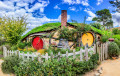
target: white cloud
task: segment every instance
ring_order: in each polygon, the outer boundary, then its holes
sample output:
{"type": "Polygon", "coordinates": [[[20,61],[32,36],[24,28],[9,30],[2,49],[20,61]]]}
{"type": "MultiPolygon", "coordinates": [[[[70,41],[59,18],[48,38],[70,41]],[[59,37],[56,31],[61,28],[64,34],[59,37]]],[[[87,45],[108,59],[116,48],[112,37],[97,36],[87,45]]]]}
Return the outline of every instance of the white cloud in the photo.
{"type": "Polygon", "coordinates": [[[33,6],[31,7],[33,8],[28,9],[28,12],[32,12],[36,10],[40,9],[40,12],[43,13],[44,12],[44,8],[50,3],[48,2],[42,1],[41,3],[37,3],[33,6]]]}
{"type": "Polygon", "coordinates": [[[87,13],[88,13],[89,17],[85,20],[89,21],[92,21],[93,18],[97,16],[91,11],[87,9],[83,10],[87,13]]]}
{"type": "Polygon", "coordinates": [[[82,1],[82,5],[87,6],[89,6],[88,1],[89,0],[84,0],[86,1],[82,1]]]}
{"type": "Polygon", "coordinates": [[[54,9],[59,9],[61,8],[57,6],[59,5],[55,5],[54,9]]]}
{"type": "Polygon", "coordinates": [[[8,6],[10,3],[7,5],[6,2],[4,4],[1,0],[0,3],[0,10],[4,11],[2,10],[6,11],[4,10],[13,11],[14,9],[14,7],[12,6],[8,6]]]}
{"type": "Polygon", "coordinates": [[[77,8],[76,7],[70,7],[68,8],[72,11],[79,11],[75,9],[77,8]]]}
{"type": "Polygon", "coordinates": [[[70,4],[68,5],[78,4],[82,4],[84,6],[89,6],[88,1],[89,0],[63,0],[63,3],[70,4]]]}
{"type": "Polygon", "coordinates": [[[120,13],[117,12],[112,14],[112,19],[114,23],[113,24],[114,28],[116,26],[120,26],[120,13]]]}
{"type": "Polygon", "coordinates": [[[104,0],[97,0],[97,5],[100,5],[103,1],[104,0]]]}

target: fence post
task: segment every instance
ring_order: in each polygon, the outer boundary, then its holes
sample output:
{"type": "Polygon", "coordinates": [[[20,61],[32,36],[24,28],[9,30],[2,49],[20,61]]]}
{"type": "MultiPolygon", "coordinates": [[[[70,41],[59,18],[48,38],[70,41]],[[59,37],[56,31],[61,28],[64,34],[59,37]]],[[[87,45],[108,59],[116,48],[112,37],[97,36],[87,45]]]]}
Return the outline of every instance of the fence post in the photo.
{"type": "Polygon", "coordinates": [[[73,51],[73,59],[75,59],[75,48],[73,51]]]}
{"type": "Polygon", "coordinates": [[[22,57],[24,61],[24,52],[22,52],[22,57]]]}
{"type": "Polygon", "coordinates": [[[101,44],[101,48],[100,57],[100,61],[102,61],[102,56],[103,48],[103,44],[101,44]]]}
{"type": "Polygon", "coordinates": [[[29,59],[29,52],[27,52],[27,59],[29,59]]]}
{"type": "Polygon", "coordinates": [[[105,45],[105,59],[109,58],[108,57],[108,42],[106,42],[105,45]]]}
{"type": "Polygon", "coordinates": [[[68,51],[66,51],[66,59],[68,59],[68,51]]]}
{"type": "Polygon", "coordinates": [[[3,54],[4,58],[7,57],[7,49],[4,45],[3,47],[3,54]]]}
{"type": "Polygon", "coordinates": [[[32,60],[34,60],[35,54],[36,53],[32,53],[32,60]]]}
{"type": "Polygon", "coordinates": [[[60,59],[60,52],[58,52],[58,62],[60,59]]]}
{"type": "Polygon", "coordinates": [[[38,61],[41,63],[42,62],[40,53],[38,56],[38,61]]]}
{"type": "Polygon", "coordinates": [[[18,55],[20,59],[20,51],[18,51],[18,55]]]}
{"type": "Polygon", "coordinates": [[[53,53],[52,51],[51,54],[51,60],[54,58],[53,53]]]}
{"type": "Polygon", "coordinates": [[[46,53],[45,56],[45,60],[48,60],[48,53],[46,53]]]}
{"type": "Polygon", "coordinates": [[[15,55],[19,55],[19,50],[17,50],[16,52],[15,50],[15,55]]]}
{"type": "Polygon", "coordinates": [[[88,60],[88,43],[85,47],[85,57],[87,58],[85,58],[87,62],[88,60]]]}
{"type": "Polygon", "coordinates": [[[108,57],[108,41],[106,44],[106,60],[108,57]]]}
{"type": "Polygon", "coordinates": [[[105,42],[103,45],[103,59],[104,61],[104,57],[105,55],[104,56],[105,52],[105,42]]]}
{"type": "Polygon", "coordinates": [[[81,48],[80,51],[80,61],[83,61],[82,50],[81,48]]]}

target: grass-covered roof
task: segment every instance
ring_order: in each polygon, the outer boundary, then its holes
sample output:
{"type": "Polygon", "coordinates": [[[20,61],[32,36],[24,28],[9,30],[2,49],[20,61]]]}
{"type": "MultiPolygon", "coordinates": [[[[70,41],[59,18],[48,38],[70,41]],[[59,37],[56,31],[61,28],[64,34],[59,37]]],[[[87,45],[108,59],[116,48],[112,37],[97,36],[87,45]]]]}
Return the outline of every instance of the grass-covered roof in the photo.
{"type": "MultiPolygon", "coordinates": [[[[48,23],[44,24],[41,26],[39,26],[33,29],[24,35],[23,35],[21,39],[23,39],[29,35],[35,33],[39,32],[46,31],[54,29],[56,29],[61,26],[61,23],[59,22],[55,23],[48,23]]],[[[96,33],[103,35],[113,34],[112,33],[111,31],[101,30],[91,26],[90,25],[91,29],[92,30],[96,33]]],[[[82,23],[68,23],[71,25],[76,26],[81,25],[85,25],[82,23]]]]}
{"type": "Polygon", "coordinates": [[[46,31],[50,30],[55,29],[61,26],[61,23],[59,22],[55,23],[48,23],[44,24],[41,26],[36,27],[24,35],[23,35],[21,39],[23,39],[30,34],[39,32],[46,31]]]}

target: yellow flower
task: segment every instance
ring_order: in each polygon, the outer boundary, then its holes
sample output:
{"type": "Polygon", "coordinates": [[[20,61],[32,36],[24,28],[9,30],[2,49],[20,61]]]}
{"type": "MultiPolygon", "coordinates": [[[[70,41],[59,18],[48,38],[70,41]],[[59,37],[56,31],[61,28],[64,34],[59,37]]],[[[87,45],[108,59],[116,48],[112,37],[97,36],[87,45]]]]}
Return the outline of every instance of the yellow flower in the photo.
{"type": "Polygon", "coordinates": [[[38,52],[42,54],[44,54],[45,50],[46,49],[40,49],[36,52],[38,52]]]}
{"type": "Polygon", "coordinates": [[[22,51],[23,49],[18,48],[19,51],[22,51]]]}

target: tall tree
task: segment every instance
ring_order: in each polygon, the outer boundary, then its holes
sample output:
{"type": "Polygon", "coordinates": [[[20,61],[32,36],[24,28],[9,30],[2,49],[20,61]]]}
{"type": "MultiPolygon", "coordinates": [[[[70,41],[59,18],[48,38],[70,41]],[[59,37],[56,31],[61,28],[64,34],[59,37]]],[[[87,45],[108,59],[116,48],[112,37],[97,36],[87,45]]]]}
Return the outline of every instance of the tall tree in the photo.
{"type": "Polygon", "coordinates": [[[109,23],[108,22],[112,21],[112,16],[109,10],[108,9],[104,9],[102,10],[96,11],[96,13],[94,13],[98,16],[96,17],[95,17],[91,20],[93,21],[102,22],[104,26],[109,26],[105,24],[109,23]]]}
{"type": "Polygon", "coordinates": [[[110,20],[106,23],[105,27],[106,25],[107,29],[113,28],[113,22],[114,21],[110,20]]]}
{"type": "Polygon", "coordinates": [[[18,40],[20,40],[21,36],[26,30],[27,22],[26,23],[26,19],[23,15],[23,17],[19,17],[15,18],[11,17],[13,18],[7,17],[0,18],[2,19],[0,22],[0,32],[4,38],[5,40],[6,38],[6,41],[13,45],[13,44],[17,44],[18,40]]]}
{"type": "Polygon", "coordinates": [[[119,12],[120,14],[120,0],[115,0],[117,1],[109,1],[110,5],[111,3],[113,7],[117,7],[117,9],[112,12],[119,12]]]}

